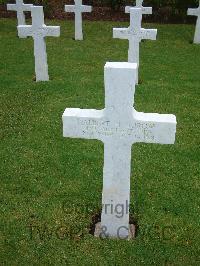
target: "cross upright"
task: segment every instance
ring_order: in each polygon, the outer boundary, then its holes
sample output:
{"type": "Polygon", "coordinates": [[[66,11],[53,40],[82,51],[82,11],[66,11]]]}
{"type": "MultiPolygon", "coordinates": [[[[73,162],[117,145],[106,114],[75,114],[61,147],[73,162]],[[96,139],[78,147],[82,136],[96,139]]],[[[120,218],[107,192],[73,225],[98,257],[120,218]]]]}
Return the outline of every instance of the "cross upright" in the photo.
{"type": "MultiPolygon", "coordinates": [[[[7,10],[12,11],[16,11],[17,13],[18,26],[19,25],[26,25],[25,16],[24,11],[31,11],[31,7],[34,5],[30,4],[25,4],[24,5],[23,0],[16,0],[16,4],[7,4],[7,10]]],[[[21,38],[23,37],[19,35],[20,39],[21,38]]]]}
{"type": "Polygon", "coordinates": [[[24,25],[26,26],[20,25],[18,27],[18,32],[23,36],[29,36],[33,37],[34,41],[34,47],[35,65],[36,81],[47,81],[49,80],[48,69],[47,59],[45,37],[48,36],[59,37],[60,35],[60,27],[58,26],[46,26],[44,23],[44,18],[43,7],[41,6],[35,6],[31,8],[32,24],[33,25],[24,25]]]}
{"type": "MultiPolygon", "coordinates": [[[[152,14],[152,7],[143,7],[143,0],[136,0],[136,4],[135,8],[141,8],[142,10],[142,14],[152,14]]],[[[125,13],[130,13],[130,8],[132,8],[132,6],[126,6],[125,9],[125,13]]]]}
{"type": "MultiPolygon", "coordinates": [[[[128,61],[129,62],[133,63],[137,63],[139,70],[139,45],[141,40],[144,39],[156,40],[157,33],[157,29],[145,29],[141,28],[142,18],[142,12],[141,8],[130,8],[130,26],[127,28],[114,28],[113,31],[113,38],[127,39],[129,40],[128,61]]],[[[136,80],[136,84],[138,84],[138,69],[137,71],[136,80]]]]}
{"type": "Polygon", "coordinates": [[[104,142],[104,158],[102,203],[101,226],[103,233],[106,228],[106,234],[108,237],[121,238],[127,238],[129,235],[129,210],[119,217],[118,213],[115,207],[118,206],[124,207],[129,206],[130,200],[130,182],[131,160],[131,150],[132,144],[139,142],[150,143],[173,144],[175,140],[176,124],[176,117],[173,115],[156,114],[137,112],[134,108],[135,78],[137,69],[137,65],[133,63],[106,63],[104,70],[105,92],[105,108],[101,110],[87,109],[67,108],[63,115],[63,137],[90,139],[96,139],[104,142]]]}
{"type": "Polygon", "coordinates": [[[85,12],[90,12],[92,11],[92,7],[87,5],[82,5],[82,0],[73,0],[75,1],[75,5],[65,5],[65,12],[74,12],[75,14],[75,40],[83,40],[82,22],[82,13],[85,12]]]}
{"type": "Polygon", "coordinates": [[[195,32],[194,39],[194,43],[199,44],[200,42],[200,0],[199,1],[199,7],[195,9],[189,8],[188,11],[188,15],[195,16],[197,16],[197,20],[195,32]]]}

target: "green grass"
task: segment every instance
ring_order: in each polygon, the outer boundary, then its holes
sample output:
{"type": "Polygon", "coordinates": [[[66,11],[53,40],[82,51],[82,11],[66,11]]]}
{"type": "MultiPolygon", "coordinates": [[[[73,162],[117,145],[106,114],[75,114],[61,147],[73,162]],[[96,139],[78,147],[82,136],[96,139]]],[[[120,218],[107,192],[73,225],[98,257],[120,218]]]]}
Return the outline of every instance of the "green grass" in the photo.
{"type": "Polygon", "coordinates": [[[134,206],[130,214],[137,219],[139,227],[137,238],[133,241],[100,240],[93,237],[89,232],[92,217],[100,211],[101,202],[103,159],[103,144],[97,141],[63,138],[61,116],[66,107],[92,108],[99,109],[104,108],[104,98],[103,69],[106,61],[127,61],[128,42],[124,40],[112,39],[112,27],[128,24],[109,22],[84,22],[85,39],[82,43],[73,41],[73,22],[49,21],[48,25],[61,25],[61,38],[46,38],[47,46],[50,82],[34,82],[33,38],[21,39],[16,38],[16,20],[0,19],[0,126],[1,196],[0,201],[1,222],[0,249],[1,265],[200,265],[200,175],[199,171],[200,151],[199,131],[200,127],[199,103],[200,89],[200,45],[193,45],[188,42],[193,39],[194,27],[190,25],[144,25],[150,28],[158,28],[158,40],[142,42],[140,51],[141,57],[140,78],[142,82],[136,90],[135,103],[136,110],[146,112],[171,113],[177,116],[176,145],[134,144],[132,155],[131,192],[131,202],[134,206]],[[84,206],[89,208],[84,212],[84,206]]]}

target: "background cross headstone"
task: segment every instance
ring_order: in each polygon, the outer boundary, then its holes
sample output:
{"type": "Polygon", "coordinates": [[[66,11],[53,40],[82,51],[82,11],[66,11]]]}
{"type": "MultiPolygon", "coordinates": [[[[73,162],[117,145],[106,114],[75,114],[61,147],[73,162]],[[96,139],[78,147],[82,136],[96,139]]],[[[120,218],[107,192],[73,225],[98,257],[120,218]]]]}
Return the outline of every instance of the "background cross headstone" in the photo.
{"type": "MultiPolygon", "coordinates": [[[[157,29],[145,29],[141,28],[142,18],[142,12],[141,8],[131,8],[130,11],[130,26],[127,28],[114,28],[113,31],[113,38],[127,39],[129,40],[128,61],[129,62],[133,63],[137,63],[139,70],[139,46],[141,39],[147,39],[156,40],[157,33],[157,29]]],[[[137,72],[136,79],[136,84],[138,84],[138,74],[137,72]]]]}
{"type": "Polygon", "coordinates": [[[91,139],[96,139],[104,142],[104,158],[103,181],[102,208],[101,223],[102,233],[106,232],[107,237],[124,238],[128,238],[129,234],[129,210],[119,217],[115,207],[118,206],[129,206],[130,200],[130,182],[131,160],[131,150],[132,144],[139,142],[150,143],[173,144],[175,140],[176,124],[176,117],[172,115],[149,114],[136,111],[133,106],[134,102],[135,82],[135,78],[137,69],[137,65],[132,63],[107,63],[104,68],[105,90],[105,107],[103,110],[67,108],[63,115],[63,133],[64,137],[91,139]],[[113,211],[109,207],[113,206],[113,211]]]}
{"type": "Polygon", "coordinates": [[[31,25],[24,25],[26,26],[19,25],[18,28],[19,33],[23,36],[32,36],[34,40],[34,47],[35,65],[36,81],[47,81],[49,80],[48,69],[47,59],[45,37],[49,36],[58,37],[60,36],[60,27],[58,26],[46,26],[44,23],[44,18],[43,7],[41,6],[35,6],[31,8],[32,23],[32,27],[31,25]]]}
{"type": "MultiPolygon", "coordinates": [[[[135,8],[141,8],[142,10],[142,14],[152,14],[152,7],[143,7],[143,0],[136,0],[136,4],[135,8]]],[[[130,8],[134,8],[131,6],[126,6],[125,9],[125,13],[130,13],[130,8]]]]}
{"type": "Polygon", "coordinates": [[[194,43],[199,44],[200,42],[200,0],[199,2],[199,7],[195,9],[189,8],[187,14],[193,16],[197,16],[197,20],[196,25],[194,39],[194,43]]]}
{"type": "MultiPolygon", "coordinates": [[[[27,11],[31,11],[31,7],[34,5],[30,4],[25,4],[24,5],[23,0],[16,0],[16,3],[14,4],[7,4],[7,10],[12,11],[16,11],[17,13],[18,26],[19,25],[26,25],[25,16],[24,12],[27,11]]],[[[23,38],[23,36],[20,36],[18,33],[19,38],[23,38]]],[[[25,35],[24,38],[26,38],[25,35]]]]}
{"type": "Polygon", "coordinates": [[[92,7],[87,5],[82,5],[82,0],[75,0],[75,5],[65,5],[65,12],[74,12],[75,14],[75,40],[83,40],[82,22],[82,13],[85,12],[90,12],[92,11],[92,7]]]}

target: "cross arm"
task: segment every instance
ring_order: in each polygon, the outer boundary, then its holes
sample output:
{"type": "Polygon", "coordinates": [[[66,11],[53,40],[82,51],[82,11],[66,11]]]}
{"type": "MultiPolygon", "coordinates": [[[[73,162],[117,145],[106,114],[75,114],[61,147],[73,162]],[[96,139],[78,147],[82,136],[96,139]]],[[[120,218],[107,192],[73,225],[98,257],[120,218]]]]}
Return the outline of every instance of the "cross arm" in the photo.
{"type": "Polygon", "coordinates": [[[81,10],[83,12],[92,12],[92,6],[86,5],[82,5],[81,10]]]}
{"type": "Polygon", "coordinates": [[[157,29],[143,29],[142,27],[141,32],[141,39],[145,39],[156,40],[157,34],[157,29]]]}
{"type": "Polygon", "coordinates": [[[10,11],[16,11],[16,4],[7,4],[7,10],[10,11]]]}
{"type": "Polygon", "coordinates": [[[23,37],[29,36],[33,36],[32,26],[30,25],[20,25],[16,28],[18,29],[18,34],[23,37]]]}
{"type": "Polygon", "coordinates": [[[142,10],[142,14],[152,14],[152,7],[143,7],[142,10]]]}
{"type": "Polygon", "coordinates": [[[113,38],[127,39],[128,37],[128,30],[130,29],[126,28],[113,28],[113,38]]]}
{"type": "Polygon", "coordinates": [[[200,14],[200,9],[199,8],[193,9],[195,8],[189,8],[187,12],[187,15],[194,16],[199,16],[200,14]]]}
{"type": "Polygon", "coordinates": [[[58,37],[60,36],[60,26],[45,26],[47,25],[44,26],[45,36],[49,36],[58,37]]]}
{"type": "Polygon", "coordinates": [[[75,12],[76,8],[74,5],[65,5],[65,12],[75,12]]]}
{"type": "Polygon", "coordinates": [[[93,139],[100,139],[98,128],[101,126],[101,122],[103,117],[103,110],[86,109],[72,108],[67,108],[64,113],[62,117],[63,123],[63,136],[66,137],[76,138],[93,139]]]}
{"type": "Polygon", "coordinates": [[[33,7],[33,4],[23,4],[23,10],[26,11],[31,11],[31,7],[33,7]]]}
{"type": "Polygon", "coordinates": [[[135,118],[136,138],[136,142],[154,143],[167,144],[172,144],[175,142],[176,126],[177,122],[176,121],[176,116],[170,114],[166,114],[146,113],[138,112],[134,110],[133,114],[134,120],[135,118]]]}
{"type": "MultiPolygon", "coordinates": [[[[152,14],[152,7],[143,7],[141,8],[142,10],[142,14],[152,14]]],[[[125,13],[128,13],[126,14],[130,13],[130,8],[134,8],[131,6],[126,6],[125,9],[125,13]]]]}

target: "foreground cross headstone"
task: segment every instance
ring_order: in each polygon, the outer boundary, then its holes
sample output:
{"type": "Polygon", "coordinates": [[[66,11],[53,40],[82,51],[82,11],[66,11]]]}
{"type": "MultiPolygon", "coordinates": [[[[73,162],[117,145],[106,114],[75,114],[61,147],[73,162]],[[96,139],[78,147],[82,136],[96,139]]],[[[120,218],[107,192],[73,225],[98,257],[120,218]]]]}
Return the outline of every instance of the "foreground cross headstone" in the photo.
{"type": "MultiPolygon", "coordinates": [[[[152,7],[143,7],[143,0],[136,0],[136,4],[135,8],[141,8],[142,10],[142,14],[152,14],[152,7]]],[[[125,9],[125,13],[130,13],[130,8],[132,8],[132,6],[126,6],[125,9]]]]}
{"type": "MultiPolygon", "coordinates": [[[[128,28],[114,28],[113,31],[113,38],[127,39],[129,40],[128,61],[129,62],[133,63],[137,63],[138,68],[139,70],[139,46],[141,39],[145,39],[156,40],[157,33],[157,29],[145,29],[141,28],[142,16],[142,12],[141,8],[130,8],[130,27],[128,28]]],[[[136,84],[138,84],[138,72],[137,70],[136,80],[136,84]]]]}
{"type": "Polygon", "coordinates": [[[82,13],[85,12],[91,12],[92,10],[92,6],[82,5],[82,0],[75,0],[75,5],[65,5],[65,12],[74,12],[75,14],[75,40],[83,40],[82,22],[82,13]]]}
{"type": "MultiPolygon", "coordinates": [[[[7,10],[12,11],[16,11],[17,13],[18,26],[19,25],[26,25],[25,16],[24,12],[27,11],[31,11],[31,7],[34,5],[30,4],[25,4],[24,5],[23,0],[16,0],[16,4],[7,4],[7,10]]],[[[18,33],[19,38],[23,38],[23,36],[20,36],[18,33]]]]}
{"type": "Polygon", "coordinates": [[[102,238],[105,232],[107,237],[122,238],[128,238],[130,234],[129,231],[129,210],[124,211],[123,215],[119,215],[117,207],[125,208],[129,206],[130,198],[130,180],[131,158],[131,150],[132,144],[139,142],[167,144],[173,144],[175,140],[176,124],[176,117],[173,115],[165,115],[137,112],[134,108],[135,78],[137,69],[137,65],[132,63],[107,63],[104,68],[105,88],[105,107],[103,110],[67,108],[63,115],[63,133],[64,137],[91,139],[96,139],[104,142],[104,158],[102,207],[101,224],[102,238]]]}
{"type": "Polygon", "coordinates": [[[58,26],[46,26],[44,23],[44,18],[43,7],[41,6],[35,6],[31,8],[32,22],[32,26],[30,25],[24,25],[26,26],[19,25],[18,28],[20,35],[25,36],[32,36],[34,40],[34,47],[35,65],[36,81],[47,81],[49,80],[48,69],[47,59],[45,37],[48,36],[59,37],[60,35],[60,27],[58,26]]]}
{"type": "Polygon", "coordinates": [[[189,8],[188,11],[188,15],[195,16],[197,16],[197,20],[195,32],[194,39],[194,43],[199,44],[200,42],[200,0],[199,3],[199,7],[195,9],[189,8]]]}

